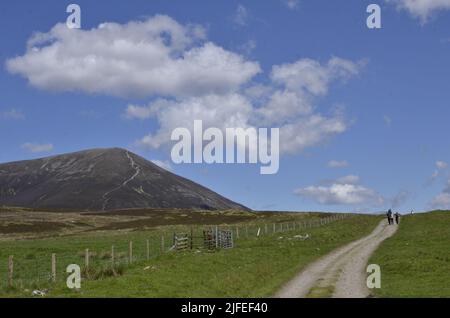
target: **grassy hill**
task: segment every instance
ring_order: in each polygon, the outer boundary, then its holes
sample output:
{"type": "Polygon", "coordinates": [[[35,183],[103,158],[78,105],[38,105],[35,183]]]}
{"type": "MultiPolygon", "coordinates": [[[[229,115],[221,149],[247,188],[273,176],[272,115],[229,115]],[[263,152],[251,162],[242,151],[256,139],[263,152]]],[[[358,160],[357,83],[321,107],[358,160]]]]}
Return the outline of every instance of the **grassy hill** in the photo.
{"type": "MultiPolygon", "coordinates": [[[[200,249],[183,252],[160,252],[160,243],[161,231],[165,232],[167,250],[171,235],[176,228],[165,228],[157,231],[111,232],[86,234],[26,241],[0,242],[0,276],[4,283],[7,255],[15,254],[15,266],[17,270],[16,284],[14,288],[0,290],[0,297],[29,297],[34,288],[50,288],[49,297],[254,297],[271,296],[282,284],[290,279],[307,264],[337,247],[366,235],[372,231],[379,222],[379,217],[356,215],[343,220],[339,220],[318,227],[297,229],[273,234],[261,227],[262,235],[258,238],[255,231],[260,225],[255,224],[241,225],[240,236],[234,249],[210,252],[200,249]],[[64,266],[73,263],[84,265],[84,248],[89,248],[92,253],[92,266],[98,264],[94,279],[84,280],[80,292],[68,290],[64,285],[64,266]],[[133,264],[119,269],[121,275],[113,278],[107,269],[110,265],[108,260],[111,244],[115,244],[117,256],[127,257],[128,240],[133,240],[136,258],[133,264]],[[50,253],[57,253],[58,264],[58,283],[48,284],[48,271],[50,267],[50,253]],[[151,240],[151,260],[145,260],[145,239],[151,240]],[[47,270],[47,276],[43,275],[31,285],[25,284],[27,275],[34,277],[47,270]],[[304,240],[295,239],[295,234],[310,234],[310,239],[304,240]]],[[[302,220],[319,222],[319,214],[302,220]]],[[[277,222],[277,229],[282,225],[277,222]]]]}
{"type": "Polygon", "coordinates": [[[381,265],[382,279],[381,289],[374,291],[379,297],[450,297],[450,211],[435,211],[433,212],[403,217],[397,234],[385,241],[373,256],[369,262],[381,265]]]}

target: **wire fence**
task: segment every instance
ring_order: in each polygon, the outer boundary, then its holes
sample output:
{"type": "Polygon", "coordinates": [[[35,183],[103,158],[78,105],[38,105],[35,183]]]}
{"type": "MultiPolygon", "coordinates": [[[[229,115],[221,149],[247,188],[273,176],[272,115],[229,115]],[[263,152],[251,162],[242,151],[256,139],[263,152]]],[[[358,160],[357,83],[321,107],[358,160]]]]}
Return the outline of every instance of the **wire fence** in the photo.
{"type": "MultiPolygon", "coordinates": [[[[119,275],[129,266],[133,264],[158,258],[170,252],[179,252],[176,242],[178,238],[182,238],[183,246],[182,250],[216,249],[224,246],[207,241],[206,232],[213,233],[223,231],[231,236],[232,242],[227,247],[239,246],[240,241],[247,240],[290,231],[297,231],[320,227],[333,222],[347,218],[352,215],[346,214],[336,214],[327,217],[300,221],[273,223],[264,223],[212,226],[179,226],[171,232],[157,231],[150,233],[147,238],[127,236],[118,237],[108,242],[104,242],[80,249],[78,245],[70,248],[57,248],[49,254],[48,248],[40,250],[39,249],[17,255],[0,255],[0,289],[17,288],[43,288],[66,281],[68,274],[66,270],[69,265],[78,264],[82,270],[82,279],[92,280],[119,275]]],[[[217,236],[213,234],[211,239],[216,240],[217,236]]]]}

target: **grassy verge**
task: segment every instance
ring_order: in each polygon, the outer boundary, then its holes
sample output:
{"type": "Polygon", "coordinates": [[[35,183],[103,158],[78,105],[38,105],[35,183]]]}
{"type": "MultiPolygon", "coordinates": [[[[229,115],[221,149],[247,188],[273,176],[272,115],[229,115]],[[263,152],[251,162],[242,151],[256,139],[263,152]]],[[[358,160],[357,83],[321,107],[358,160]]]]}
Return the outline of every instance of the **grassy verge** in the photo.
{"type": "MultiPolygon", "coordinates": [[[[270,296],[285,282],[291,278],[307,264],[337,247],[370,233],[379,221],[379,218],[367,216],[354,216],[354,217],[312,229],[305,229],[265,236],[238,240],[237,245],[234,249],[215,252],[195,251],[162,254],[149,261],[141,261],[127,268],[122,276],[105,278],[99,280],[83,281],[82,288],[78,293],[64,288],[62,282],[52,288],[49,297],[265,297],[270,296]],[[293,235],[309,233],[311,238],[303,241],[295,239],[293,235]]],[[[19,288],[0,295],[6,297],[29,296],[29,292],[19,288]]]]}
{"type": "Polygon", "coordinates": [[[401,221],[398,233],[383,243],[371,259],[370,263],[380,264],[382,274],[382,288],[375,291],[377,296],[382,297],[450,297],[450,212],[431,212],[433,213],[420,214],[404,217],[401,221]]]}

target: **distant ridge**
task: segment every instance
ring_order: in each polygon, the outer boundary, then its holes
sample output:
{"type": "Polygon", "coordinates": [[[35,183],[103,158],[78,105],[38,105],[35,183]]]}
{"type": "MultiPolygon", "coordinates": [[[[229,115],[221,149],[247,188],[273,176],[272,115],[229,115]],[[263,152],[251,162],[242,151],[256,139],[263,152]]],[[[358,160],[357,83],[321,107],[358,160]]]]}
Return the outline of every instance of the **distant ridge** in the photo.
{"type": "Polygon", "coordinates": [[[110,148],[106,149],[95,149],[38,159],[0,164],[0,205],[7,206],[17,206],[29,208],[40,208],[65,209],[87,211],[100,211],[135,208],[173,208],[214,210],[223,209],[232,209],[249,210],[245,206],[238,204],[196,183],[176,175],[129,151],[119,148],[110,148]]]}

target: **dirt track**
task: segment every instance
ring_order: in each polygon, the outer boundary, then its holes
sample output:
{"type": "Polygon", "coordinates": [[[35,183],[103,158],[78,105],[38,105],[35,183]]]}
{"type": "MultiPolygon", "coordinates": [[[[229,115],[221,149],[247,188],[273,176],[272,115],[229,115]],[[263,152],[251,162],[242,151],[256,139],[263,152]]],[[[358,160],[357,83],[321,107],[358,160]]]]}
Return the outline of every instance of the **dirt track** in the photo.
{"type": "Polygon", "coordinates": [[[397,225],[388,225],[386,220],[383,220],[370,235],[337,249],[308,266],[293,279],[284,286],[281,290],[276,293],[275,297],[280,298],[301,298],[311,296],[327,296],[331,292],[333,297],[342,298],[365,298],[370,296],[370,292],[366,285],[366,268],[370,255],[374,252],[381,242],[393,235],[397,229],[397,225]]]}

